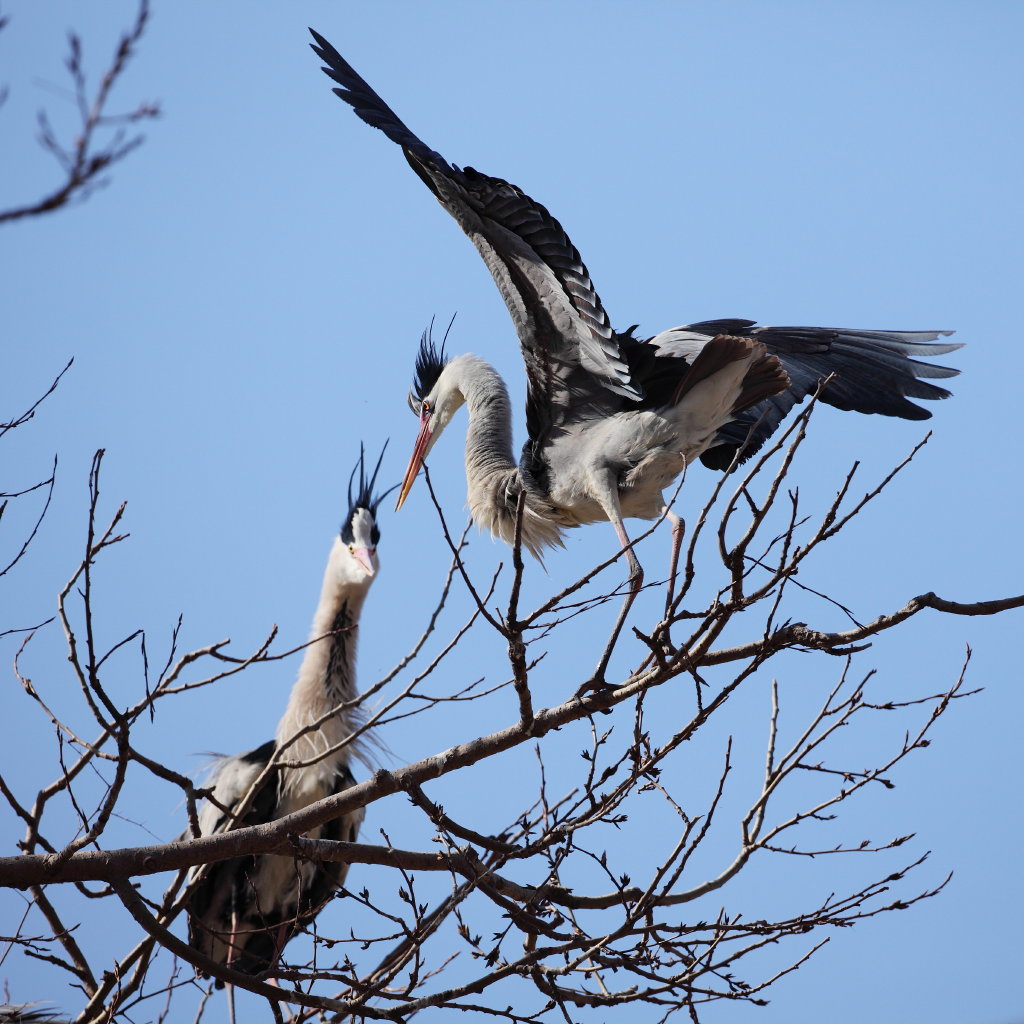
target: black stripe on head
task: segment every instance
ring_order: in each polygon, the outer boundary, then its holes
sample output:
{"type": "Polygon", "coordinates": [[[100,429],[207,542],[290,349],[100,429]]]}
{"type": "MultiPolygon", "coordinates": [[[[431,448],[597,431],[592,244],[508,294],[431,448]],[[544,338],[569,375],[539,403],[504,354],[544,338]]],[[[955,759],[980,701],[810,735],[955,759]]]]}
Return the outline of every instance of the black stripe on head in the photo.
{"type": "Polygon", "coordinates": [[[352,520],[358,509],[364,509],[370,512],[374,519],[372,538],[375,545],[379,539],[379,530],[376,524],[377,510],[384,498],[397,488],[398,484],[384,492],[374,495],[374,489],[381,464],[388,442],[386,440],[371,475],[367,478],[364,447],[361,443],[359,459],[350,476],[348,487],[349,509],[340,532],[342,540],[348,544],[353,543],[352,520]]]}
{"type": "Polygon", "coordinates": [[[445,353],[445,344],[455,317],[453,316],[445,332],[444,338],[439,346],[435,344],[432,334],[433,318],[427,329],[423,332],[416,359],[413,383],[410,392],[410,405],[414,404],[418,405],[433,388],[449,360],[445,353]]]}

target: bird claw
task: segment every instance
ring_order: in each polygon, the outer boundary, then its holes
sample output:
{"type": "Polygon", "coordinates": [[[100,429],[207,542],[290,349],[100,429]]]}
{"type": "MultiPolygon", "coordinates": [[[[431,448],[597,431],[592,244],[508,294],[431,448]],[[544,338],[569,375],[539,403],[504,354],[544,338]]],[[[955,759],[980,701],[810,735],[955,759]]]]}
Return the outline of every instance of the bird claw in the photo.
{"type": "MultiPolygon", "coordinates": [[[[575,697],[581,700],[591,694],[599,695],[606,694],[615,689],[615,684],[607,682],[602,674],[593,677],[581,685],[576,692],[575,697]]],[[[600,713],[607,715],[611,713],[611,708],[599,708],[600,713]]]]}
{"type": "Polygon", "coordinates": [[[596,691],[600,692],[614,688],[614,684],[608,683],[602,675],[600,676],[595,675],[580,686],[576,692],[575,697],[581,697],[591,692],[596,691]]]}

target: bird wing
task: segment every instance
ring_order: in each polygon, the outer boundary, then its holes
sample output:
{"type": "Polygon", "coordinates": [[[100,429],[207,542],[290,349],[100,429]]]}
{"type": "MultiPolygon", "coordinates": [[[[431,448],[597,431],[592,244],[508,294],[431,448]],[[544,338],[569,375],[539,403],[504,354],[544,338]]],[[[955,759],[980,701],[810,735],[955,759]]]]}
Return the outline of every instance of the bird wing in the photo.
{"type": "Polygon", "coordinates": [[[842,410],[888,415],[913,420],[928,419],[932,414],[910,399],[936,400],[948,397],[949,392],[923,378],[945,378],[957,375],[960,371],[912,358],[944,355],[963,346],[957,343],[936,343],[935,339],[953,334],[949,331],[894,332],[828,328],[756,326],[752,320],[714,320],[676,328],[651,338],[649,342],[667,354],[690,355],[705,339],[718,334],[753,337],[764,343],[768,351],[778,357],[792,381],[787,389],[747,409],[718,431],[716,444],[700,457],[709,468],[727,469],[737,450],[742,449],[741,462],[758,451],[789,411],[817,389],[819,383],[831,377],[819,400],[842,410]]]}
{"type": "MultiPolygon", "coordinates": [[[[224,807],[234,809],[248,791],[251,785],[274,756],[276,742],[271,740],[254,749],[242,754],[218,758],[213,767],[207,784],[218,803],[224,807]]],[[[209,835],[238,826],[231,824],[228,814],[212,802],[205,800],[198,815],[201,835],[209,835]]],[[[262,821],[269,820],[266,814],[272,815],[272,806],[268,809],[263,806],[276,800],[276,776],[268,776],[256,794],[246,818],[252,818],[252,806],[259,805],[260,812],[264,814],[262,821]]]]}
{"type": "MultiPolygon", "coordinates": [[[[228,959],[227,938],[233,930],[232,919],[237,888],[253,870],[255,860],[251,855],[215,862],[207,869],[203,879],[193,892],[188,905],[190,945],[215,960],[224,963],[228,959]]],[[[276,743],[272,740],[249,752],[219,759],[207,784],[220,804],[227,808],[235,809],[252,784],[274,755],[276,743]]],[[[277,796],[277,776],[270,776],[255,795],[250,809],[242,818],[240,825],[259,824],[273,819],[277,796]]],[[[234,827],[228,814],[210,801],[205,801],[199,811],[200,834],[206,836],[234,827]]],[[[198,874],[199,868],[192,868],[190,875],[198,874]]],[[[181,838],[190,838],[188,832],[181,838]]]]}
{"type": "Polygon", "coordinates": [[[578,402],[605,391],[637,401],[643,393],[631,380],[629,368],[581,257],[556,219],[542,206],[509,182],[453,165],[423,143],[332,46],[322,36],[311,30],[317,45],[311,47],[325,63],[324,72],[341,87],[333,91],[353,108],[357,116],[400,146],[411,166],[476,246],[493,277],[509,310],[519,336],[534,404],[547,404],[553,419],[560,419],[578,402]]]}

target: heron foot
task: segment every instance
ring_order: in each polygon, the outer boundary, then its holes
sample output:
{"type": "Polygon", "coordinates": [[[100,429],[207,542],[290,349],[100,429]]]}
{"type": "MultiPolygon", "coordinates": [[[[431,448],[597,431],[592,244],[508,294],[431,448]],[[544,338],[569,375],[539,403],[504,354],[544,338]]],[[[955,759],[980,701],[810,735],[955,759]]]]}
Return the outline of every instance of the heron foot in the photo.
{"type": "Polygon", "coordinates": [[[592,692],[606,692],[615,688],[616,684],[608,682],[603,675],[599,676],[595,675],[581,685],[576,692],[575,697],[581,697],[592,692]]]}
{"type": "MultiPolygon", "coordinates": [[[[602,673],[599,677],[596,673],[595,675],[581,685],[574,695],[578,699],[584,698],[591,694],[598,694],[607,693],[615,688],[615,684],[607,682],[602,673]]],[[[600,713],[607,715],[611,713],[611,708],[599,708],[600,713]]]]}

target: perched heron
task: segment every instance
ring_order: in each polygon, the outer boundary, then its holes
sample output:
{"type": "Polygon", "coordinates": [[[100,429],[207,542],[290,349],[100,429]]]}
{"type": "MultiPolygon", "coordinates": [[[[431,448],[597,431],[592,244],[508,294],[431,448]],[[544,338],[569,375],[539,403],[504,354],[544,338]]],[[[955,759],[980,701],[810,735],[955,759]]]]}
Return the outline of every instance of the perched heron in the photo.
{"type": "MultiPolygon", "coordinates": [[[[961,346],[934,340],[950,331],[894,332],[805,327],[767,327],[740,318],[707,321],[670,329],[645,340],[613,329],[580,255],[554,216],[510,182],[451,164],[421,141],[327,41],[313,31],[325,73],[341,87],[333,89],[366,122],[400,146],[409,164],[476,246],[502,294],[518,333],[527,373],[527,440],[518,461],[513,457],[510,408],[505,384],[489,363],[468,354],[448,360],[426,336],[420,348],[410,402],[421,426],[397,502],[400,508],[423,461],[458,407],[465,403],[470,413],[466,457],[469,505],[475,521],[510,542],[514,535],[519,497],[524,496],[522,543],[534,554],[561,542],[563,529],[601,520],[611,521],[629,562],[631,589],[612,640],[642,582],[642,570],[631,548],[623,518],[654,519],[665,510],[663,492],[694,459],[721,470],[755,453],[792,408],[832,375],[821,400],[840,409],[923,420],[931,414],[910,399],[940,399],[950,392],[923,379],[952,377],[959,371],[911,358],[943,355],[961,346]]],[[[682,534],[674,518],[673,559],[682,534]]],[[[596,674],[602,674],[611,644],[596,674]]]]}
{"type": "MultiPolygon", "coordinates": [[[[352,741],[361,719],[352,704],[357,692],[355,667],[357,628],[365,599],[378,571],[378,506],[386,494],[373,495],[381,459],[368,477],[362,451],[349,483],[349,512],[330,552],[307,649],[274,739],[248,752],[218,761],[210,781],[213,796],[199,810],[201,835],[265,823],[294,812],[354,785],[350,759],[366,757],[358,740],[352,741]]],[[[188,907],[190,944],[211,959],[246,974],[258,974],[274,966],[287,940],[310,923],[345,880],[347,864],[303,862],[284,855],[241,856],[212,864],[193,893],[188,907]]],[[[312,838],[355,842],[363,817],[362,809],[320,826],[307,834],[312,838]]]]}

